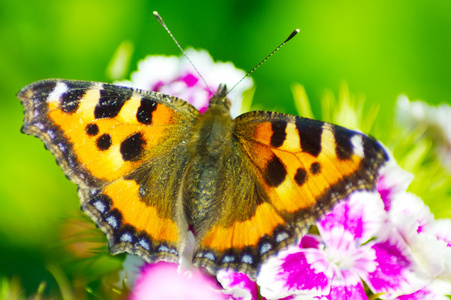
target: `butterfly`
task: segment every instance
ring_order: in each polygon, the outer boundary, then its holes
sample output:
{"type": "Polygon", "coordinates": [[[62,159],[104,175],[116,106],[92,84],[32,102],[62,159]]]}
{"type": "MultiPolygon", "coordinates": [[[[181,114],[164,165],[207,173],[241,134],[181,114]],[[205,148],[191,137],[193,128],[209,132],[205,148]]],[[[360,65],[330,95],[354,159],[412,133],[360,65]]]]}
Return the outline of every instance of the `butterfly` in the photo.
{"type": "Polygon", "coordinates": [[[229,112],[230,104],[225,86],[220,87],[209,103],[208,109],[202,114],[190,104],[178,98],[163,94],[104,83],[52,79],[35,82],[25,87],[17,94],[26,110],[22,132],[40,138],[52,153],[68,178],[77,184],[82,209],[108,237],[110,253],[114,254],[126,252],[140,256],[149,262],[165,261],[178,262],[186,243],[188,230],[193,231],[195,238],[195,246],[192,258],[194,264],[206,268],[213,274],[222,269],[231,269],[246,273],[255,278],[261,265],[267,258],[280,250],[298,242],[312,224],[335,204],[357,190],[371,190],[375,188],[378,172],[388,159],[386,152],[374,138],[333,124],[276,112],[252,111],[232,119],[229,112]]]}

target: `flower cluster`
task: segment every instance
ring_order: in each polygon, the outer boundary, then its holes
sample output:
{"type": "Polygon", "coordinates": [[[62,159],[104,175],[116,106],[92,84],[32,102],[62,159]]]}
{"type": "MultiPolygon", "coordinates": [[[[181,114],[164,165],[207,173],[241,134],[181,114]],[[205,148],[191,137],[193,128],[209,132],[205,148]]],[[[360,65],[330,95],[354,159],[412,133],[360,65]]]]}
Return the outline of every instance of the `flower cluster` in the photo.
{"type": "Polygon", "coordinates": [[[303,237],[299,245],[282,252],[264,264],[257,280],[262,294],[269,299],[280,299],[287,296],[294,296],[298,299],[368,299],[367,294],[377,294],[382,299],[448,299],[444,296],[451,294],[451,223],[449,219],[435,220],[428,207],[416,196],[404,190],[412,178],[410,174],[403,171],[392,161],[381,173],[376,192],[357,192],[352,194],[347,201],[341,202],[330,212],[317,221],[318,234],[308,234],[303,237]],[[364,289],[364,281],[369,290],[364,289]]]}
{"type": "MultiPolygon", "coordinates": [[[[304,236],[298,245],[293,246],[271,258],[263,265],[255,283],[244,274],[221,270],[214,281],[204,273],[196,271],[189,276],[176,271],[176,266],[164,263],[143,267],[132,293],[132,299],[144,299],[150,292],[153,296],[161,292],[164,284],[159,284],[161,278],[171,277],[169,291],[185,288],[185,296],[172,295],[173,299],[187,299],[186,294],[200,300],[202,294],[209,299],[259,299],[259,294],[267,299],[368,299],[368,295],[385,299],[448,299],[445,295],[451,295],[451,219],[435,220],[429,209],[420,198],[406,191],[412,179],[412,175],[404,171],[392,160],[381,170],[376,192],[355,192],[317,221],[316,230],[304,236]],[[223,286],[218,286],[217,281],[223,286]]],[[[205,51],[188,50],[187,55],[193,60],[208,81],[208,88],[185,58],[154,56],[139,62],[139,70],[132,75],[132,81],[124,84],[144,89],[157,91],[180,97],[197,107],[201,112],[205,110],[212,92],[209,88],[216,89],[220,83],[217,79],[230,84],[236,83],[244,74],[230,63],[215,63],[205,51]]],[[[240,111],[241,93],[252,86],[252,79],[246,78],[230,96],[232,100],[232,115],[236,116],[240,111]]]]}

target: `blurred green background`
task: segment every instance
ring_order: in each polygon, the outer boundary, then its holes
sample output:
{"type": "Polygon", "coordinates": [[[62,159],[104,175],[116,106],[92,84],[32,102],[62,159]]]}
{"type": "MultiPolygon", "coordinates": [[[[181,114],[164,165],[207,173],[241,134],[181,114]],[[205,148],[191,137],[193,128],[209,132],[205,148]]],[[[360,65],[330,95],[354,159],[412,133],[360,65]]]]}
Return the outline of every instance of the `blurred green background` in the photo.
{"type": "Polygon", "coordinates": [[[265,109],[295,113],[291,86],[295,81],[304,85],[312,103],[314,111],[319,109],[319,101],[327,88],[336,92],[343,81],[347,82],[352,93],[365,95],[368,102],[381,104],[383,110],[380,115],[382,122],[391,120],[396,97],[403,92],[411,99],[422,99],[432,104],[444,102],[451,103],[451,2],[446,0],[415,1],[411,0],[387,1],[287,1],[197,1],[93,0],[63,1],[0,0],[0,95],[1,99],[0,120],[1,143],[0,152],[0,277],[18,276],[27,293],[34,293],[43,279],[48,282],[48,290],[57,289],[48,265],[57,266],[71,277],[71,270],[66,264],[66,249],[59,244],[68,218],[79,215],[79,203],[75,185],[68,181],[40,140],[19,133],[24,112],[15,95],[24,86],[39,79],[56,78],[102,81],[111,81],[106,74],[107,66],[120,43],[127,39],[133,43],[134,49],[129,71],[135,70],[137,61],[150,54],[180,55],[179,51],[164,30],[153,18],[152,11],[157,10],[184,48],[190,46],[207,49],[215,60],[232,61],[238,67],[247,71],[253,67],[287,36],[294,28],[301,28],[301,33],[252,75],[257,86],[253,104],[265,109]]]}

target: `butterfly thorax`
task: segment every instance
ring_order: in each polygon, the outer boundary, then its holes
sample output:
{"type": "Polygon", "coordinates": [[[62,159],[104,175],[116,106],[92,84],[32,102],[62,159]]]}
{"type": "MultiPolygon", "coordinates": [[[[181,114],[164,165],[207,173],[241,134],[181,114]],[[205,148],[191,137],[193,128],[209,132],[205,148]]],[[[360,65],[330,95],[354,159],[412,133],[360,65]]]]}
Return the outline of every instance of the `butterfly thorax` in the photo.
{"type": "Polygon", "coordinates": [[[225,183],[223,179],[225,168],[225,160],[232,149],[232,131],[233,121],[229,112],[230,104],[230,100],[225,97],[225,94],[220,91],[210,101],[210,105],[205,113],[198,116],[195,122],[191,139],[190,150],[192,158],[188,165],[185,177],[184,186],[184,201],[187,217],[190,224],[196,226],[193,228],[195,232],[202,231],[203,224],[206,219],[210,220],[214,219],[209,215],[218,211],[214,208],[219,204],[216,200],[221,192],[225,183]]]}

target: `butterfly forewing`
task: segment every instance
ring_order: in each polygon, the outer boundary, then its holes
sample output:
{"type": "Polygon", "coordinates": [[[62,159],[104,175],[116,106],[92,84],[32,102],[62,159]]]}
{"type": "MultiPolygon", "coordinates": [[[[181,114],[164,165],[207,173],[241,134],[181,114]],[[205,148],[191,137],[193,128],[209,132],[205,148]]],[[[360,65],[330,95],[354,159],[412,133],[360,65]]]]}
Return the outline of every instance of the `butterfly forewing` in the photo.
{"type": "Polygon", "coordinates": [[[176,203],[183,173],[189,158],[184,141],[188,139],[193,122],[198,114],[197,110],[186,102],[170,96],[107,84],[79,81],[57,80],[46,80],[34,83],[21,90],[18,95],[25,108],[25,118],[22,132],[40,137],[54,155],[67,176],[79,186],[79,193],[83,209],[107,235],[112,253],[125,252],[138,253],[149,261],[162,259],[176,262],[187,225],[181,214],[182,207],[176,203]]]}
{"type": "Polygon", "coordinates": [[[336,125],[309,119],[283,114],[271,112],[250,112],[236,119],[235,133],[239,138],[241,147],[251,160],[270,200],[279,213],[285,216],[289,215],[299,225],[316,220],[321,214],[338,200],[344,198],[353,191],[364,189],[370,190],[375,188],[378,170],[388,158],[384,150],[377,141],[368,136],[336,125]]]}

